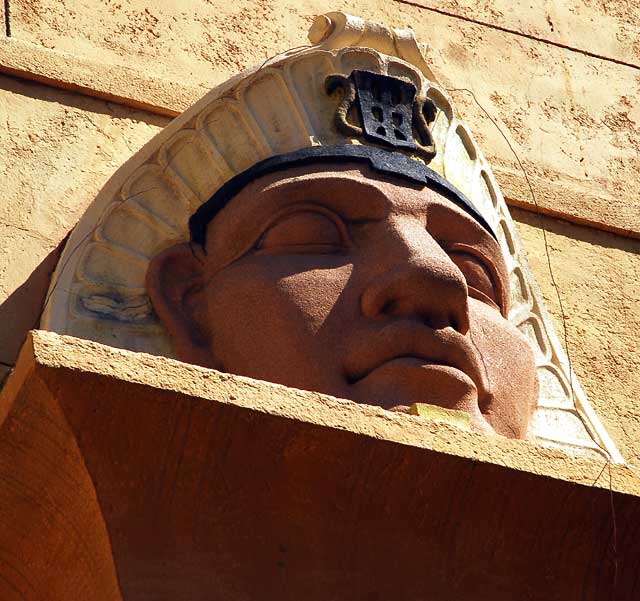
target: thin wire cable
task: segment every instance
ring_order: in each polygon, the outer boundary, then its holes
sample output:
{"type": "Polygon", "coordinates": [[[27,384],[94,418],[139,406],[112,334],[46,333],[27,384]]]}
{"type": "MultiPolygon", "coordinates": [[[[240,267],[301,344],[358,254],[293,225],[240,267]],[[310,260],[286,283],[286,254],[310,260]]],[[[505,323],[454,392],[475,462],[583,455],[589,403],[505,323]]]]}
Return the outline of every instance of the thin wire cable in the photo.
{"type": "Polygon", "coordinates": [[[542,231],[547,262],[548,269],[553,287],[554,287],[559,305],[563,326],[565,349],[569,365],[569,380],[571,396],[571,402],[575,405],[572,377],[572,369],[569,349],[565,314],[561,296],[552,267],[546,228],[544,222],[544,217],[541,211],[531,183],[527,173],[517,153],[507,137],[497,123],[484,107],[480,104],[475,95],[472,91],[466,88],[459,88],[455,89],[447,89],[448,92],[464,91],[470,94],[475,102],[499,132],[509,147],[515,158],[525,178],[538,216],[540,220],[540,227],[542,231]]]}
{"type": "MultiPolygon", "coordinates": [[[[523,164],[513,146],[496,121],[480,103],[472,90],[465,88],[454,88],[446,90],[449,92],[456,92],[461,91],[469,93],[477,105],[491,122],[503,138],[514,156],[524,176],[540,222],[540,229],[542,230],[546,261],[552,285],[556,294],[560,311],[563,329],[564,346],[569,368],[569,376],[570,398],[578,416],[589,433],[588,425],[578,408],[575,401],[575,392],[573,386],[573,371],[568,339],[567,321],[559,286],[558,286],[552,266],[546,227],[544,220],[544,215],[541,211],[534,190],[527,172],[523,164]]],[[[594,442],[606,455],[610,462],[610,456],[608,450],[603,447],[597,439],[593,437],[594,442]]]]}
{"type": "MultiPolygon", "coordinates": [[[[465,88],[455,88],[446,90],[452,92],[464,91],[470,94],[474,101],[496,128],[507,144],[514,156],[525,178],[540,221],[540,229],[542,230],[548,269],[551,281],[557,296],[562,320],[565,348],[569,369],[569,380],[571,396],[571,401],[579,418],[589,433],[589,429],[585,419],[576,405],[573,384],[573,372],[568,342],[568,335],[564,310],[559,287],[556,282],[552,266],[543,214],[540,209],[533,187],[525,168],[511,143],[497,123],[477,99],[472,90],[465,88]]],[[[618,579],[618,571],[619,567],[617,545],[617,522],[615,510],[612,477],[612,463],[610,454],[596,437],[592,437],[595,443],[602,451],[605,457],[606,461],[594,484],[599,480],[606,468],[608,468],[609,478],[609,489],[612,526],[613,575],[611,599],[615,601],[618,579]]]]}
{"type": "Polygon", "coordinates": [[[268,63],[279,56],[284,55],[288,58],[293,55],[297,54],[304,50],[312,47],[312,45],[303,45],[295,47],[289,49],[283,53],[278,53],[271,56],[266,59],[256,70],[253,75],[257,75],[268,63]]]}

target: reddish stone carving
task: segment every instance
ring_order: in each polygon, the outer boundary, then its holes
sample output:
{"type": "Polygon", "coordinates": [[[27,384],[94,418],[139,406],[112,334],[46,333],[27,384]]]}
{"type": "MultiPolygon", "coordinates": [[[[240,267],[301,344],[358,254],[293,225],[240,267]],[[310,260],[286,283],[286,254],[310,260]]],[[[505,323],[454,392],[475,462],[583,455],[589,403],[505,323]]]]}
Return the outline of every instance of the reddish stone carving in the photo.
{"type": "Polygon", "coordinates": [[[533,350],[520,332],[507,319],[508,277],[500,247],[488,231],[453,202],[433,190],[352,163],[289,168],[261,177],[243,188],[208,225],[206,249],[196,244],[178,244],[158,255],[150,264],[146,282],[155,310],[167,328],[181,357],[188,362],[392,409],[405,410],[413,403],[427,403],[468,412],[476,429],[519,438],[526,437],[538,394],[533,350]]]}

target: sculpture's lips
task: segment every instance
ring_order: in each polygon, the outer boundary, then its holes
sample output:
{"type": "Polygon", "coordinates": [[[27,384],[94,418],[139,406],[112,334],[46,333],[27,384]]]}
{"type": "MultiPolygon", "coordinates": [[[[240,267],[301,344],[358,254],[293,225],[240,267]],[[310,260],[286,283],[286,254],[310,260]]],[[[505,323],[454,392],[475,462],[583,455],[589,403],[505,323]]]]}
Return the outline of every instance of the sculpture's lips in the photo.
{"type": "Polygon", "coordinates": [[[364,374],[360,379],[364,378],[370,373],[379,367],[386,366],[384,367],[413,368],[411,367],[420,368],[430,366],[444,366],[453,367],[441,361],[437,361],[418,356],[408,355],[404,355],[402,356],[396,357],[384,362],[380,365],[375,367],[367,373],[364,374]]]}
{"type": "Polygon", "coordinates": [[[480,355],[468,338],[451,328],[435,330],[419,322],[406,320],[384,326],[376,332],[361,336],[350,348],[345,363],[345,370],[350,382],[356,383],[383,365],[413,367],[432,365],[448,366],[459,370],[468,376],[476,386],[479,398],[483,398],[489,389],[482,367],[480,355]]]}

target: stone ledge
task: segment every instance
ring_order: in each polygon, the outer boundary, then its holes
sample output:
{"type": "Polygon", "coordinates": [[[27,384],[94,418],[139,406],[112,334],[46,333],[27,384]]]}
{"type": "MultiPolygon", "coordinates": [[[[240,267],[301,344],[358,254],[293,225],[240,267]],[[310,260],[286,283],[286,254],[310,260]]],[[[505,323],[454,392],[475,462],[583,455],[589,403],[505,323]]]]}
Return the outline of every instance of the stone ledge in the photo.
{"type": "Polygon", "coordinates": [[[0,496],[0,520],[13,526],[0,531],[0,547],[9,559],[0,565],[0,597],[10,599],[14,589],[26,598],[111,600],[198,598],[243,599],[455,599],[459,601],[511,601],[516,598],[600,600],[610,598],[615,574],[615,599],[632,601],[640,566],[640,484],[627,467],[582,460],[525,442],[473,434],[452,426],[349,402],[46,332],[32,332],[0,399],[0,477],[9,484],[0,496]]]}
{"type": "Polygon", "coordinates": [[[157,78],[147,76],[135,69],[98,62],[47,49],[31,43],[7,37],[0,39],[0,72],[93,97],[172,117],[178,115],[206,93],[208,89],[192,87],[157,78]]]}
{"type": "MultiPolygon", "coordinates": [[[[408,445],[550,477],[608,489],[609,477],[601,474],[604,463],[571,456],[563,452],[529,442],[479,434],[421,417],[399,414],[314,392],[305,391],[183,363],[172,359],[114,348],[90,341],[39,330],[30,333],[18,363],[32,360],[37,367],[63,371],[83,372],[117,379],[122,381],[240,407],[245,409],[325,427],[333,428],[392,442],[408,445]]],[[[623,465],[612,464],[613,490],[640,495],[640,481],[630,469],[623,465]]]]}
{"type": "Polygon", "coordinates": [[[565,180],[556,182],[529,175],[530,180],[536,196],[536,204],[532,198],[528,184],[521,172],[494,166],[493,171],[500,185],[502,192],[509,207],[515,207],[569,221],[569,222],[610,232],[624,237],[636,239],[640,238],[640,213],[636,205],[605,194],[593,194],[593,186],[587,187],[565,180]]]}

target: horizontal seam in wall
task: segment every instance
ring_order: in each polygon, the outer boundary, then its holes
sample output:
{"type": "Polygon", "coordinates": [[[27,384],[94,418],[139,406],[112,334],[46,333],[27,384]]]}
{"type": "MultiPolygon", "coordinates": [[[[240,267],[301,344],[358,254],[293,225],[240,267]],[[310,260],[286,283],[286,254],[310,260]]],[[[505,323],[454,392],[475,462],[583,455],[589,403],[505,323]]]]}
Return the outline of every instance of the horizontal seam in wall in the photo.
{"type": "Polygon", "coordinates": [[[640,71],[640,65],[588,51],[583,49],[553,41],[548,39],[536,36],[502,26],[464,16],[440,9],[426,6],[409,0],[393,0],[396,2],[436,13],[445,16],[461,20],[469,23],[486,27],[510,34],[557,47],[566,50],[613,63],[635,69],[640,71]]]}
{"type": "Polygon", "coordinates": [[[34,231],[27,228],[10,223],[2,221],[0,221],[0,227],[9,228],[19,231],[24,233],[30,237],[49,244],[56,244],[56,242],[50,239],[45,237],[34,231]]]}
{"type": "Polygon", "coordinates": [[[568,222],[575,226],[586,227],[631,239],[640,239],[640,232],[622,228],[576,215],[554,210],[548,207],[537,205],[508,197],[505,194],[505,201],[509,207],[539,215],[568,222]]]}
{"type": "Polygon", "coordinates": [[[208,88],[185,85],[168,80],[146,76],[139,70],[69,55],[48,49],[38,45],[11,38],[4,38],[0,43],[0,73],[44,84],[55,88],[82,94],[91,97],[114,102],[156,114],[173,117],[179,114],[208,91],[208,88]],[[123,88],[114,90],[112,83],[124,80],[130,83],[123,88]],[[98,87],[92,79],[92,72],[101,75],[98,87]]]}
{"type": "Polygon", "coordinates": [[[8,75],[17,79],[21,79],[49,86],[56,89],[79,94],[92,98],[118,104],[147,112],[153,114],[170,117],[174,117],[180,114],[181,110],[176,110],[159,105],[152,104],[129,97],[121,95],[113,94],[69,81],[65,81],[40,74],[0,64],[0,74],[8,75]]]}

